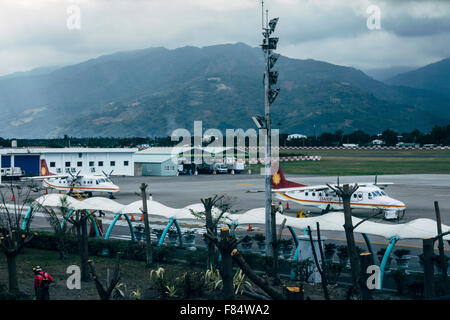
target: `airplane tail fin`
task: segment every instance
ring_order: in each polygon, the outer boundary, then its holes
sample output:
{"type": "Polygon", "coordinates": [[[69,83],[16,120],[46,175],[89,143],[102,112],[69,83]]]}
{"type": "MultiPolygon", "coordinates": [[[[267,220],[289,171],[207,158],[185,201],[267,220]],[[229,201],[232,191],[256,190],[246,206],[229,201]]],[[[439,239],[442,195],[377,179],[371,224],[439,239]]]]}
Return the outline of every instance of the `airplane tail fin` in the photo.
{"type": "Polygon", "coordinates": [[[55,175],[55,174],[50,172],[49,170],[45,159],[41,159],[41,167],[40,172],[41,176],[48,176],[55,175]]]}
{"type": "Polygon", "coordinates": [[[303,187],[307,185],[305,185],[290,181],[286,179],[283,172],[281,168],[279,165],[278,172],[272,176],[272,189],[279,189],[288,188],[303,187]]]}

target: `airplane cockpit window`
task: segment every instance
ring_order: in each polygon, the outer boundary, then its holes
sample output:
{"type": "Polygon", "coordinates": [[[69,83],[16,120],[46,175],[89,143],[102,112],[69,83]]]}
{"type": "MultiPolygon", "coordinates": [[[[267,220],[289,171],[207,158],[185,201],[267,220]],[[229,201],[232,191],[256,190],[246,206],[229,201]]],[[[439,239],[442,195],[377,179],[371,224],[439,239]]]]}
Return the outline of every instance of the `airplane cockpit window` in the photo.
{"type": "Polygon", "coordinates": [[[380,193],[384,196],[388,195],[383,191],[380,191],[380,193]]]}

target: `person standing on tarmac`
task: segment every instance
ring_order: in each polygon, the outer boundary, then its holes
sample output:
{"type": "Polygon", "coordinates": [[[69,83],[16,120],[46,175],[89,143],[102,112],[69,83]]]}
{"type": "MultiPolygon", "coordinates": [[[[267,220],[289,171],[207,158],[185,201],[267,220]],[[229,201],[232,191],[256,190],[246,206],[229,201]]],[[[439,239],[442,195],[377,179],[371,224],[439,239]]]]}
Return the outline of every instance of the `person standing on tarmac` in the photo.
{"type": "Polygon", "coordinates": [[[50,299],[49,294],[49,287],[52,282],[53,282],[53,278],[51,276],[48,272],[43,272],[42,268],[39,266],[34,266],[33,269],[35,276],[34,281],[34,285],[36,300],[48,300],[50,299]]]}

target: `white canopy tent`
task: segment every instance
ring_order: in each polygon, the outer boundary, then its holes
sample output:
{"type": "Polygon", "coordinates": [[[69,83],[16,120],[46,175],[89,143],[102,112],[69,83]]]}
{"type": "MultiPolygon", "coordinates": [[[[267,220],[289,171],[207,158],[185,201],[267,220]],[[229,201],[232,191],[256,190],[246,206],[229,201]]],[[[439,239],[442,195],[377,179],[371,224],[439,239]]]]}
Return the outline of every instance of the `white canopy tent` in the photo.
{"type": "MultiPolygon", "coordinates": [[[[366,221],[360,225],[355,229],[356,232],[379,236],[389,239],[396,236],[399,239],[421,239],[437,236],[437,225],[435,220],[421,218],[402,224],[389,224],[370,221],[366,221]]],[[[82,201],[66,196],[70,208],[77,210],[100,210],[114,213],[133,214],[141,214],[142,204],[141,200],[136,201],[126,205],[121,204],[113,200],[101,197],[95,197],[82,201]]],[[[332,212],[317,217],[305,218],[296,218],[283,215],[277,212],[276,217],[277,224],[281,224],[284,218],[287,220],[285,225],[300,229],[304,229],[309,226],[312,230],[316,230],[316,222],[319,222],[321,231],[344,231],[344,214],[341,212],[332,212]]],[[[190,219],[199,219],[193,215],[191,211],[200,212],[204,210],[203,205],[200,203],[190,205],[183,208],[172,208],[155,201],[147,201],[148,212],[150,215],[161,216],[169,219],[174,218],[179,220],[190,219]]],[[[224,217],[238,224],[265,224],[265,208],[256,208],[247,211],[241,214],[232,214],[226,213],[224,217]]],[[[63,195],[55,194],[51,194],[42,196],[34,201],[43,206],[56,207],[60,207],[63,195]]],[[[363,219],[352,217],[353,226],[363,219]]],[[[450,227],[446,225],[442,225],[442,232],[450,231],[450,227]]],[[[446,235],[443,239],[450,240],[450,235],[446,235]]],[[[218,214],[217,209],[212,214],[218,214]]]]}

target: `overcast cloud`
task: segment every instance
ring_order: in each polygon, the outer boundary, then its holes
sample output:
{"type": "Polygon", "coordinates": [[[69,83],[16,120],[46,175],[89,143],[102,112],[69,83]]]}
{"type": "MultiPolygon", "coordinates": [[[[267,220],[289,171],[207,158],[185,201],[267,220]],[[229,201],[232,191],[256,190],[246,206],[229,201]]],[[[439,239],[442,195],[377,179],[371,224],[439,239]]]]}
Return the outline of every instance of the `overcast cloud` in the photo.
{"type": "MultiPolygon", "coordinates": [[[[0,75],[23,71],[42,66],[67,65],[117,51],[124,51],[156,46],[175,48],[187,45],[202,46],[224,43],[244,42],[252,46],[258,46],[261,40],[261,12],[259,0],[0,0],[0,75]],[[67,29],[68,8],[74,5],[81,9],[81,30],[71,30],[67,29]]],[[[266,6],[270,11],[271,17],[280,16],[276,35],[280,37],[279,52],[292,58],[315,59],[364,69],[383,68],[394,66],[421,66],[450,56],[450,1],[375,0],[265,0],[266,6]],[[366,23],[368,16],[366,10],[371,5],[378,5],[381,11],[381,30],[368,30],[366,23]]]]}

